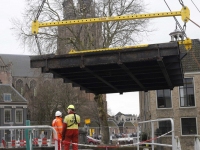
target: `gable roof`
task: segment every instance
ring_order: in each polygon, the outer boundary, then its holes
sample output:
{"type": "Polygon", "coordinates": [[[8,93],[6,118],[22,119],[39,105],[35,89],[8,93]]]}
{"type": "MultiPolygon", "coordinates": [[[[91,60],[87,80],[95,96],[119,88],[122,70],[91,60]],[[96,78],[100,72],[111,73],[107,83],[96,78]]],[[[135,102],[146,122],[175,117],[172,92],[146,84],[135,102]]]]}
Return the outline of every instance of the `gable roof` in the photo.
{"type": "Polygon", "coordinates": [[[112,120],[108,120],[108,126],[111,127],[118,127],[118,125],[112,120]]]}
{"type": "Polygon", "coordinates": [[[134,127],[134,124],[132,122],[128,121],[124,123],[124,127],[134,127]]]}
{"type": "Polygon", "coordinates": [[[200,70],[199,66],[198,65],[195,60],[195,59],[192,54],[192,51],[195,56],[199,64],[200,62],[200,40],[198,39],[193,39],[192,42],[192,47],[190,51],[186,51],[185,47],[184,45],[180,45],[180,50],[183,54],[184,53],[188,52],[186,56],[182,59],[182,63],[183,71],[184,73],[189,72],[199,72],[200,70]]]}
{"type": "Polygon", "coordinates": [[[12,102],[26,102],[27,104],[27,100],[14,88],[10,85],[6,84],[0,84],[0,102],[4,102],[3,98],[3,94],[6,93],[10,93],[11,95],[12,102]]]}
{"type": "Polygon", "coordinates": [[[124,114],[124,116],[132,116],[132,114],[124,114]]]}
{"type": "Polygon", "coordinates": [[[124,115],[120,112],[119,112],[115,115],[118,116],[124,115]]]}
{"type": "Polygon", "coordinates": [[[0,64],[5,65],[10,64],[8,63],[12,63],[12,67],[11,68],[12,72],[12,76],[21,77],[39,77],[41,74],[41,70],[36,68],[30,68],[30,56],[28,55],[21,55],[5,54],[0,54],[0,56],[3,61],[2,63],[0,60],[0,64]]]}
{"type": "Polygon", "coordinates": [[[2,67],[6,66],[4,62],[0,56],[0,66],[2,67]]]}

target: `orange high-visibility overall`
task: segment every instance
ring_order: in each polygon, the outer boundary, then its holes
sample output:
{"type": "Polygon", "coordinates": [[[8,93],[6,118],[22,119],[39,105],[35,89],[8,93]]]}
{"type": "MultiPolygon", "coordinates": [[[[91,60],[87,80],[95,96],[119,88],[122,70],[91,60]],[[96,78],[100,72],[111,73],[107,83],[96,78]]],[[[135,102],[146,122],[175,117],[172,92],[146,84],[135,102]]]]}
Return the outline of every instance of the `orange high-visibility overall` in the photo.
{"type": "MultiPolygon", "coordinates": [[[[54,127],[55,131],[56,129],[58,140],[57,138],[58,142],[58,150],[62,149],[62,143],[59,142],[62,142],[62,129],[63,127],[62,122],[62,118],[58,117],[56,117],[52,122],[52,127],[54,127]],[[60,146],[61,144],[61,148],[60,146]]],[[[55,139],[55,135],[53,134],[54,139],[55,139]]]]}

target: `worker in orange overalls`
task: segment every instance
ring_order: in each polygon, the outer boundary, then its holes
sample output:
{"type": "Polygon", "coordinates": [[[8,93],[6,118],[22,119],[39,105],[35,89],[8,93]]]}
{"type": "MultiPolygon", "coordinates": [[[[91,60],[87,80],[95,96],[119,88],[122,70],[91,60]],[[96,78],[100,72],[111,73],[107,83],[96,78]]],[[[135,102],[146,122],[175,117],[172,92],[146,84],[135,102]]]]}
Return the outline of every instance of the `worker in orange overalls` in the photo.
{"type": "MultiPolygon", "coordinates": [[[[63,126],[62,124],[62,120],[61,116],[62,118],[62,113],[60,111],[56,111],[55,116],[56,117],[52,122],[52,127],[54,127],[55,131],[56,129],[58,140],[57,138],[58,142],[58,150],[62,150],[62,130],[63,126]]],[[[53,133],[54,138],[55,140],[55,136],[53,133]]]]}
{"type": "MultiPolygon", "coordinates": [[[[79,134],[78,130],[78,126],[80,126],[80,116],[78,115],[74,112],[75,108],[73,105],[69,105],[67,109],[68,109],[68,114],[69,115],[65,116],[63,123],[62,139],[64,140],[65,144],[65,150],[69,150],[70,143],[68,142],[77,143],[78,143],[78,138],[79,134]]],[[[78,150],[78,145],[75,145],[73,144],[73,150],[78,150]]]]}

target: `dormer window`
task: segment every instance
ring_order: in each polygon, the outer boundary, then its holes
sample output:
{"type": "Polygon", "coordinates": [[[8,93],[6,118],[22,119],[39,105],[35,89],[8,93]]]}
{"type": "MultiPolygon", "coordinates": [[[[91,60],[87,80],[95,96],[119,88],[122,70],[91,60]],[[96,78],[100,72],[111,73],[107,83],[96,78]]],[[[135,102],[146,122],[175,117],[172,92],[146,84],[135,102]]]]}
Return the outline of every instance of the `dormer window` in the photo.
{"type": "Polygon", "coordinates": [[[12,101],[11,98],[11,94],[9,93],[4,93],[3,96],[4,101],[7,102],[11,102],[12,101]]]}

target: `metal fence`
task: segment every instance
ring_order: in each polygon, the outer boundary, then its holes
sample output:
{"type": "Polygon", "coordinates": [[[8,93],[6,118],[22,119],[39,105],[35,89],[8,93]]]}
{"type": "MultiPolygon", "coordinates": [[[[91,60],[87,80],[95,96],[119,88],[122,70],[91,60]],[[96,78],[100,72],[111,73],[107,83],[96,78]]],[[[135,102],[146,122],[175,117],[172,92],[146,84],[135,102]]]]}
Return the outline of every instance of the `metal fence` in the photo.
{"type": "MultiPolygon", "coordinates": [[[[173,119],[169,118],[164,118],[166,119],[148,120],[150,121],[139,122],[137,128],[137,133],[135,136],[135,130],[130,130],[131,128],[124,127],[124,129],[125,133],[121,133],[119,128],[115,127],[109,127],[110,141],[116,143],[110,143],[113,144],[119,145],[128,144],[137,145],[137,150],[139,150],[139,145],[140,145],[146,142],[141,143],[139,137],[140,139],[139,130],[139,124],[151,123],[151,138],[152,138],[148,144],[152,146],[152,150],[154,150],[154,145],[161,146],[170,147],[173,149],[171,150],[175,150],[177,149],[177,145],[176,141],[178,141],[174,134],[174,124],[173,119]],[[167,144],[155,143],[154,140],[154,122],[158,122],[161,121],[170,121],[172,130],[171,132],[172,134],[172,144],[167,144]],[[117,134],[122,135],[119,137],[117,137],[117,134]],[[119,143],[122,142],[124,143],[119,143]]],[[[22,140],[26,137],[26,148],[27,146],[27,139],[31,144],[33,141],[33,145],[38,146],[42,146],[43,144],[47,146],[51,146],[52,136],[52,130],[54,134],[55,132],[55,138],[56,140],[57,139],[57,135],[55,130],[53,127],[49,126],[0,126],[0,131],[4,131],[5,133],[9,131],[11,137],[6,137],[6,135],[4,136],[5,140],[7,140],[6,138],[11,139],[10,143],[12,147],[13,146],[12,144],[14,144],[15,147],[20,146],[22,140]],[[26,131],[29,133],[25,136],[24,132],[28,133],[26,131]],[[43,139],[47,139],[44,143],[43,139]],[[17,135],[13,136],[14,132],[17,135]],[[15,143],[12,143],[13,140],[15,143]]],[[[92,127],[88,127],[88,136],[90,136],[100,141],[101,139],[101,129],[103,128],[92,127]]],[[[57,150],[58,146],[58,143],[55,139],[55,149],[57,150]]],[[[30,150],[34,149],[33,148],[30,143],[30,150]]],[[[99,144],[98,142],[94,144],[99,144]]]]}
{"type": "MultiPolygon", "coordinates": [[[[4,136],[2,140],[3,140],[6,142],[7,146],[15,147],[19,147],[26,146],[27,148],[27,138],[31,144],[29,144],[30,148],[30,150],[32,150],[32,145],[35,146],[40,146],[44,145],[47,146],[51,146],[52,142],[52,130],[55,136],[55,139],[57,139],[57,134],[54,128],[50,126],[0,126],[0,131],[4,131],[4,136]],[[28,135],[25,135],[25,133],[27,130],[28,135]],[[26,137],[26,141],[25,139],[26,137]]],[[[55,150],[57,150],[58,146],[58,141],[56,140],[54,141],[55,145],[55,150]]],[[[4,145],[2,144],[1,144],[2,146],[4,145]]]]}
{"type": "Polygon", "coordinates": [[[176,150],[177,148],[177,147],[176,143],[175,143],[177,139],[175,138],[174,131],[174,122],[172,118],[164,118],[162,119],[151,120],[147,121],[139,122],[137,128],[137,144],[138,142],[137,146],[137,150],[139,150],[139,145],[143,143],[140,143],[139,138],[139,124],[151,123],[151,137],[152,139],[150,143],[147,144],[152,145],[152,150],[154,150],[154,145],[168,147],[172,147],[172,150],[176,150]],[[167,144],[165,144],[155,143],[154,138],[154,122],[158,122],[161,121],[170,121],[171,123],[171,127],[172,133],[171,131],[172,135],[171,135],[172,137],[172,143],[171,145],[167,144]]]}

